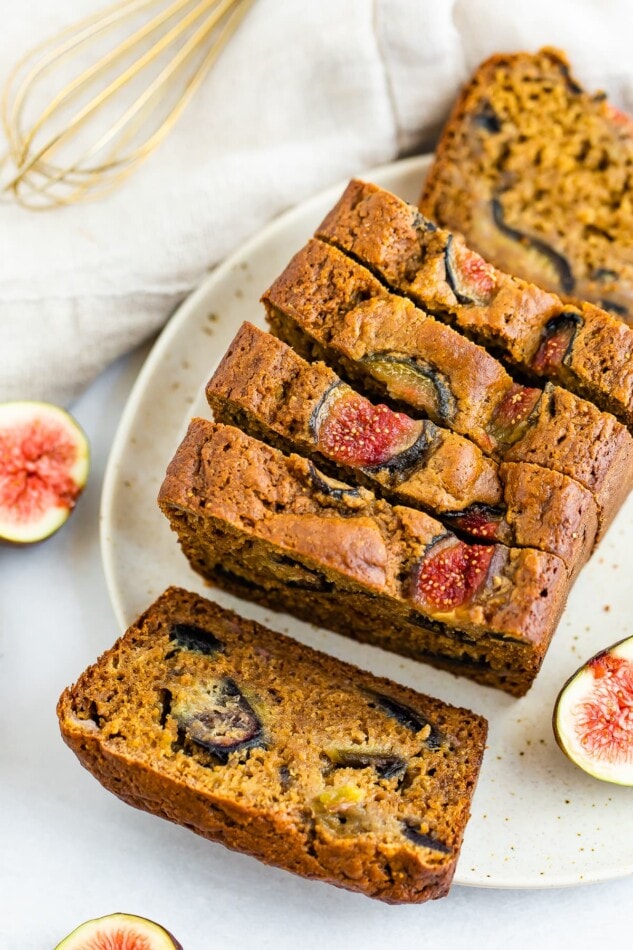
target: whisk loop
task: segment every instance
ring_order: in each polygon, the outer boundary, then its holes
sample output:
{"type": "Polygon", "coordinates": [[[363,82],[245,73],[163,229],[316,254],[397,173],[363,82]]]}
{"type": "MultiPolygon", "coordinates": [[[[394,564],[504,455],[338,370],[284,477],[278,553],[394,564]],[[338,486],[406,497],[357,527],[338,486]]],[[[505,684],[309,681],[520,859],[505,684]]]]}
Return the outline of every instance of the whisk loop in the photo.
{"type": "Polygon", "coordinates": [[[254,0],[125,0],[90,16],[30,51],[17,63],[6,82],[2,102],[2,119],[7,142],[7,153],[0,161],[5,167],[5,182],[0,193],[27,208],[42,210],[96,198],[114,189],[143,162],[169,133],[254,0]]]}

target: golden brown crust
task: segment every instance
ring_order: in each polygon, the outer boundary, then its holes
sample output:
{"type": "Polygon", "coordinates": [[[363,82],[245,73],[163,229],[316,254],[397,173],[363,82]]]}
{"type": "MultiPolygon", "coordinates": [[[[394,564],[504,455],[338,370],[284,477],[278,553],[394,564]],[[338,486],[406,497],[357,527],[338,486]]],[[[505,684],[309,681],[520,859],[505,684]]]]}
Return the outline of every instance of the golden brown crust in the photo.
{"type": "Polygon", "coordinates": [[[369,640],[399,653],[466,665],[465,674],[520,694],[527,689],[537,671],[564,606],[570,583],[562,560],[532,549],[509,549],[499,545],[472,548],[472,556],[484,556],[488,566],[467,598],[444,608],[433,606],[416,585],[421,571],[441,550],[459,550],[468,558],[470,549],[424,513],[378,500],[365,489],[351,489],[340,482],[329,486],[311,463],[292,455],[288,458],[233,428],[195,419],[170,465],[158,499],[192,565],[204,576],[233,590],[242,586],[242,595],[321,623],[356,639],[369,640]]]}
{"type": "Polygon", "coordinates": [[[630,233],[631,193],[630,170],[633,159],[633,121],[607,103],[603,92],[592,95],[583,90],[569,72],[569,63],[559,51],[546,49],[534,54],[523,53],[491,57],[478,69],[458,99],[439,142],[434,163],[426,183],[420,205],[422,211],[442,225],[463,234],[470,246],[503,270],[520,276],[575,302],[589,300],[629,322],[633,316],[633,270],[630,233]]]}
{"type": "Polygon", "coordinates": [[[301,875],[326,881],[391,903],[416,902],[445,895],[454,872],[485,743],[486,724],[483,718],[361,671],[242,618],[186,591],[171,588],[59,699],[58,712],[63,739],[100,783],[129,804],[183,825],[205,837],[301,875]],[[258,730],[255,740],[246,746],[235,743],[220,757],[196,730],[204,726],[213,739],[214,715],[224,742],[227,736],[216,686],[231,682],[231,696],[241,695],[258,730]],[[198,649],[208,630],[214,647],[198,649]],[[359,753],[368,756],[368,765],[358,761],[359,753]],[[399,782],[406,769],[408,783],[399,782]]]}
{"type": "Polygon", "coordinates": [[[598,539],[598,510],[594,499],[590,492],[573,479],[558,472],[548,470],[525,461],[519,463],[505,462],[500,465],[500,476],[504,485],[504,498],[507,509],[506,517],[510,525],[516,545],[536,547],[557,554],[566,562],[573,577],[585,563],[598,539]],[[529,543],[538,537],[542,542],[538,545],[529,543]]]}
{"type": "MultiPolygon", "coordinates": [[[[414,431],[395,456],[378,467],[341,457],[323,435],[330,412],[347,401],[356,409],[348,424],[356,431],[355,440],[373,435],[373,428],[358,429],[359,406],[371,406],[322,363],[308,364],[283,342],[246,322],[240,329],[205,390],[216,420],[233,425],[285,451],[306,455],[330,475],[363,484],[392,502],[418,507],[439,518],[446,514],[448,523],[476,541],[484,539],[543,550],[561,557],[574,575],[590,555],[597,528],[597,511],[591,493],[569,477],[529,464],[506,464],[501,467],[483,455],[470,441],[426,422],[410,423],[414,431]]],[[[385,406],[382,416],[371,417],[371,426],[383,429],[393,417],[385,406]]]]}
{"type": "Polygon", "coordinates": [[[615,415],[623,424],[633,428],[633,329],[614,316],[589,303],[574,308],[555,295],[496,269],[463,246],[461,239],[429,224],[414,207],[375,185],[353,180],[315,234],[321,239],[326,240],[373,271],[395,291],[406,295],[417,305],[452,325],[480,344],[491,347],[528,376],[549,378],[615,415]],[[488,282],[482,299],[459,299],[458,276],[450,270],[459,266],[456,254],[461,251],[465,267],[478,268],[488,282]],[[573,337],[562,359],[543,362],[537,356],[562,316],[564,321],[574,320],[573,337]]]}
{"type": "Polygon", "coordinates": [[[389,293],[369,272],[340,252],[313,239],[297,256],[263,297],[273,331],[309,358],[323,358],[367,389],[384,396],[385,387],[392,397],[397,392],[397,405],[428,411],[427,390],[414,392],[376,379],[373,355],[388,352],[441,369],[442,384],[458,391],[460,401],[455,413],[447,412],[449,428],[459,427],[493,457],[503,461],[527,461],[572,477],[592,493],[598,507],[599,535],[603,535],[630,489],[633,477],[633,438],[614,417],[573,394],[548,383],[542,396],[537,389],[517,388],[520,400],[526,394],[528,413],[510,433],[509,442],[494,433],[494,415],[504,404],[499,395],[513,399],[513,381],[492,356],[449,328],[437,323],[405,299],[389,293]],[[482,423],[473,430],[467,420],[475,414],[482,423]],[[451,360],[450,339],[461,341],[451,360]],[[469,378],[476,379],[469,402],[469,378]],[[439,345],[441,329],[446,347],[439,345]],[[472,358],[463,357],[470,346],[472,358]],[[485,375],[477,375],[484,366],[485,375]]]}

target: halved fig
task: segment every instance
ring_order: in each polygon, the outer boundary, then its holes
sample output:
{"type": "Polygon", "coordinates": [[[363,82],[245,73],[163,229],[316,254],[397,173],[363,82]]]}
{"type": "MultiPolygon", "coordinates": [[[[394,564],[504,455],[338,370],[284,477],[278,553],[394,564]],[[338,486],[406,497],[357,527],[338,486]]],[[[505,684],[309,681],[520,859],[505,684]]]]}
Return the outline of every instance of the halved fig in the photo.
{"type": "Polygon", "coordinates": [[[414,599],[420,603],[435,611],[451,611],[468,603],[485,582],[494,552],[493,545],[466,544],[453,538],[447,539],[441,538],[431,546],[414,571],[414,599]]]}
{"type": "Polygon", "coordinates": [[[55,950],[183,950],[182,946],[175,937],[160,925],[148,919],[134,915],[122,913],[114,913],[103,917],[84,922],[57,945],[55,950]]]}
{"type": "Polygon", "coordinates": [[[512,444],[522,436],[542,396],[542,390],[524,386],[514,383],[497,405],[490,426],[490,432],[499,443],[512,444]]]}
{"type": "Polygon", "coordinates": [[[462,510],[449,511],[442,514],[442,519],[449,522],[450,526],[458,529],[473,537],[488,541],[499,540],[500,526],[505,514],[504,508],[475,503],[462,510]]]}
{"type": "Polygon", "coordinates": [[[489,302],[494,292],[496,285],[493,268],[479,255],[465,246],[450,235],[445,248],[445,266],[447,281],[459,303],[484,305],[489,302]]]}
{"type": "Polygon", "coordinates": [[[569,360],[576,334],[583,321],[580,315],[573,312],[564,312],[550,319],[543,329],[541,343],[532,360],[532,367],[537,372],[543,374],[554,371],[569,360]]]}
{"type": "Polygon", "coordinates": [[[560,748],[573,763],[597,779],[627,786],[633,786],[633,637],[629,637],[595,655],[574,674],[563,687],[556,701],[553,718],[554,733],[560,748]]]}
{"type": "Polygon", "coordinates": [[[346,387],[339,385],[323,403],[313,423],[317,447],[322,454],[339,463],[361,467],[379,467],[391,462],[402,453],[407,452],[419,439],[425,424],[410,418],[404,414],[395,412],[383,404],[375,405],[346,387]]]}
{"type": "Polygon", "coordinates": [[[171,713],[178,723],[180,747],[190,752],[189,743],[213,754],[224,763],[231,752],[248,749],[263,742],[263,728],[254,710],[231,678],[224,678],[203,683],[182,692],[172,704],[171,713]]]}
{"type": "Polygon", "coordinates": [[[434,421],[444,425],[450,423],[456,412],[456,400],[447,380],[442,373],[425,361],[395,354],[384,353],[369,356],[363,362],[373,377],[386,386],[387,393],[394,399],[405,402],[428,415],[434,421]]]}
{"type": "Polygon", "coordinates": [[[20,545],[44,540],[58,530],[69,517],[86,483],[89,470],[89,449],[86,436],[73,418],[62,409],[51,404],[25,401],[0,404],[0,539],[20,545]]]}

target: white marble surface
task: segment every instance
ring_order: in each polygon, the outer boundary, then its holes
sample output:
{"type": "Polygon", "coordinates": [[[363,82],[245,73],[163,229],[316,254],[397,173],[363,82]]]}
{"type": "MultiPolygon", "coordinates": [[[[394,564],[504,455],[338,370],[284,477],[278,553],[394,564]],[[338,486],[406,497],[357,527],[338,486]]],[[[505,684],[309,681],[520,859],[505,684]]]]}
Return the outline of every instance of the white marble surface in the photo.
{"type": "Polygon", "coordinates": [[[116,426],[143,354],[137,353],[115,365],[71,408],[92,440],[93,466],[89,485],[73,518],[59,534],[39,547],[0,550],[0,829],[0,949],[5,950],[49,950],[80,921],[120,910],[148,916],[169,927],[187,950],[243,947],[314,950],[409,948],[529,948],[630,946],[630,909],[633,903],[633,880],[628,879],[561,890],[489,890],[455,887],[447,899],[417,907],[389,907],[325,885],[303,881],[276,869],[263,869],[253,859],[225,852],[186,831],[125,806],[106,792],[81,768],[59,738],[54,709],[58,695],[118,634],[102,572],[98,532],[99,502],[103,472],[116,426]],[[285,897],[279,903],[280,883],[285,897]]]}

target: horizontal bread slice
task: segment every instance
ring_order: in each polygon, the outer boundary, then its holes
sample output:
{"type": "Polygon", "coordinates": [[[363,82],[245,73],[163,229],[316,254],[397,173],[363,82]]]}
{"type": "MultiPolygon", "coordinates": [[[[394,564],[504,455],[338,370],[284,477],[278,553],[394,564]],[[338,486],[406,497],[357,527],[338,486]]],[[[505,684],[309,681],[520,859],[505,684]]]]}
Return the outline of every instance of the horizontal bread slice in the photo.
{"type": "Polygon", "coordinates": [[[168,589],[93,666],[62,694],[57,707],[62,736],[84,766],[108,789],[131,805],[177,823],[209,839],[305,877],[321,880],[392,903],[417,902],[445,896],[454,873],[487,736],[484,718],[433,699],[315,651],[179,588],[168,589]]]}
{"type": "Polygon", "coordinates": [[[376,406],[352,389],[322,362],[309,364],[282,341],[246,322],[240,329],[205,390],[216,420],[232,425],[285,451],[307,456],[329,475],[363,484],[388,500],[427,511],[472,541],[499,541],[511,545],[536,548],[561,556],[571,574],[575,574],[590,555],[597,529],[597,510],[591,493],[568,476],[527,463],[497,463],[483,455],[473,443],[426,420],[414,420],[383,405],[376,406]]]}
{"type": "Polygon", "coordinates": [[[529,687],[540,666],[564,606],[571,583],[564,564],[558,557],[532,549],[464,543],[428,514],[406,507],[390,505],[363,488],[354,488],[324,476],[308,459],[286,455],[231,427],[195,418],[170,464],[159,494],[159,503],[193,568],[208,580],[238,594],[363,641],[367,641],[522,696],[529,687]]]}
{"type": "Polygon", "coordinates": [[[263,297],[272,331],[308,359],[321,359],[373,395],[389,398],[395,407],[429,418],[469,437],[497,461],[526,461],[568,475],[592,492],[597,505],[601,538],[629,492],[633,479],[633,439],[626,428],[610,414],[562,388],[547,383],[545,390],[518,385],[488,352],[418,308],[406,298],[391,293],[369,271],[332,246],[313,239],[295,257],[263,297]]]}

